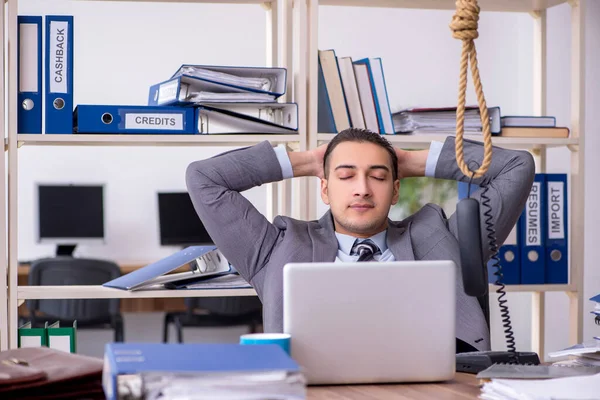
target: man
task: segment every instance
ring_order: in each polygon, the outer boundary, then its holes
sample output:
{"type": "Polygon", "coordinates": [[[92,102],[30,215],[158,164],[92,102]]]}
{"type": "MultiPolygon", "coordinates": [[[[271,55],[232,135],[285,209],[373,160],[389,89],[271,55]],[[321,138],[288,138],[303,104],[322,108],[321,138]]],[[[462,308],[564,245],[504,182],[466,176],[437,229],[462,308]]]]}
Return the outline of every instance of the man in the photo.
{"type": "MultiPolygon", "coordinates": [[[[440,206],[429,204],[402,222],[388,220],[388,212],[398,199],[400,178],[422,176],[468,181],[456,165],[454,137],[448,137],[444,143],[433,142],[429,150],[407,151],[396,149],[381,135],[364,130],[348,129],[337,134],[327,147],[321,146],[311,151],[287,153],[283,147],[274,148],[267,142],[222,154],[213,158],[192,163],[188,168],[186,176],[189,193],[199,216],[216,244],[228,260],[256,290],[263,304],[265,332],[283,332],[283,266],[290,262],[322,262],[368,260],[384,261],[449,259],[460,265],[456,216],[447,218],[440,206]],[[321,179],[321,198],[331,208],[317,221],[301,221],[282,216],[277,216],[271,224],[240,192],[262,184],[293,177],[316,176],[321,179]]],[[[498,243],[503,242],[519,217],[531,188],[535,172],[534,161],[529,153],[495,148],[491,165],[484,177],[472,180],[475,185],[487,185],[498,243]]],[[[465,295],[460,272],[457,281],[457,351],[490,349],[489,331],[482,308],[477,299],[465,295]]],[[[464,141],[464,160],[475,170],[483,160],[483,144],[464,141]]],[[[490,251],[484,234],[484,258],[489,259],[490,251]]]]}

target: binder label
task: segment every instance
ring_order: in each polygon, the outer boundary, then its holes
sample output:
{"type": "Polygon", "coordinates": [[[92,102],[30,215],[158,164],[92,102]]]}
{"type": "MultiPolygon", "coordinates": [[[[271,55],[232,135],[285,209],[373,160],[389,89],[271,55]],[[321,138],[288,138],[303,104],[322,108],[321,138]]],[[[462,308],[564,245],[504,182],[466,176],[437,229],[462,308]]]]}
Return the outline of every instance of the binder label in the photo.
{"type": "Polygon", "coordinates": [[[176,114],[172,113],[159,114],[157,113],[127,113],[125,116],[125,129],[145,129],[168,130],[184,130],[183,117],[183,113],[176,114]]]}
{"type": "Polygon", "coordinates": [[[548,239],[564,239],[565,235],[564,228],[565,224],[564,217],[564,182],[558,181],[549,181],[547,186],[548,194],[547,193],[548,199],[548,239]]]}
{"type": "Polygon", "coordinates": [[[38,42],[38,24],[32,23],[21,23],[19,26],[19,53],[20,63],[18,75],[20,92],[37,92],[40,90],[41,82],[38,82],[38,71],[39,61],[38,46],[41,46],[38,42]]]}
{"type": "Polygon", "coordinates": [[[68,22],[64,21],[50,21],[50,55],[49,53],[50,60],[49,66],[50,68],[49,74],[50,80],[50,92],[55,93],[68,93],[67,82],[67,60],[70,55],[68,53],[68,22]]]}
{"type": "Polygon", "coordinates": [[[164,83],[159,86],[157,104],[162,104],[173,101],[177,100],[177,94],[179,83],[177,79],[175,80],[164,83]]]}
{"type": "Polygon", "coordinates": [[[526,246],[541,246],[541,217],[540,213],[541,209],[541,201],[540,197],[541,189],[541,182],[534,182],[526,204],[525,224],[526,246]]]}

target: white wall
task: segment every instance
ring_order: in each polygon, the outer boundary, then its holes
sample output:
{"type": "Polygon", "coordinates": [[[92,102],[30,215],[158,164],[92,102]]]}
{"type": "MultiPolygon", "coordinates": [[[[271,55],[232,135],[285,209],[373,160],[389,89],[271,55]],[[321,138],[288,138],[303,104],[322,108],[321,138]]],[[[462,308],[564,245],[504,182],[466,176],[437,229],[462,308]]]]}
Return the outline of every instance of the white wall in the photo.
{"type": "MultiPolygon", "coordinates": [[[[261,7],[254,5],[172,4],[161,3],[101,2],[22,0],[19,4],[19,13],[23,15],[74,14],[74,104],[146,104],[149,85],[168,79],[182,63],[265,66],[266,48],[266,14],[261,7]],[[230,27],[223,32],[224,20],[230,27]]],[[[176,248],[159,246],[156,192],[185,190],[184,172],[188,164],[197,159],[206,158],[229,149],[209,147],[25,147],[19,149],[19,260],[27,260],[54,254],[54,245],[36,243],[35,184],[40,183],[105,183],[106,240],[104,245],[80,245],[76,251],[77,255],[147,262],[171,254],[176,248]]],[[[257,206],[261,212],[265,212],[265,188],[256,188],[245,193],[257,206]]]]}
{"type": "MultiPolygon", "coordinates": [[[[166,79],[181,63],[265,65],[265,13],[259,6],[190,4],[116,3],[20,0],[20,14],[41,14],[62,13],[75,15],[75,103],[145,104],[149,84],[166,79]]],[[[169,254],[173,249],[159,247],[155,192],[162,190],[184,190],[184,169],[190,161],[226,150],[222,148],[148,148],[24,147],[19,150],[19,259],[27,259],[50,255],[54,247],[35,243],[34,185],[38,182],[101,182],[106,184],[107,239],[105,246],[79,246],[78,255],[110,257],[119,260],[149,261],[169,254]]],[[[334,48],[338,56],[382,57],[392,111],[411,106],[447,106],[456,104],[460,42],[452,38],[449,27],[453,12],[343,7],[320,7],[319,48],[334,48]]],[[[533,24],[529,14],[482,13],[477,46],[481,76],[488,106],[500,105],[503,114],[530,114],[533,110],[532,76],[533,24]]],[[[597,281],[586,283],[585,300],[600,290],[600,274],[593,264],[600,254],[594,245],[600,235],[592,207],[600,189],[592,183],[592,171],[597,171],[600,161],[592,154],[599,144],[593,136],[599,125],[592,120],[599,103],[597,86],[599,57],[598,25],[591,16],[600,17],[600,5],[588,2],[588,106],[586,155],[586,274],[597,281]]],[[[548,10],[548,114],[556,116],[559,125],[569,125],[570,21],[568,4],[548,10]]],[[[547,295],[547,350],[565,347],[568,339],[566,294],[556,293],[547,295]]],[[[508,298],[518,349],[530,348],[530,294],[510,294],[508,298]]],[[[569,155],[566,149],[549,151],[548,171],[569,172],[569,155]]],[[[504,346],[497,308],[492,301],[493,344],[496,349],[504,346]]],[[[246,193],[259,209],[264,212],[264,187],[246,193]]],[[[470,75],[467,103],[477,104],[470,75]]],[[[585,337],[591,338],[594,328],[590,318],[586,318],[585,337]]]]}

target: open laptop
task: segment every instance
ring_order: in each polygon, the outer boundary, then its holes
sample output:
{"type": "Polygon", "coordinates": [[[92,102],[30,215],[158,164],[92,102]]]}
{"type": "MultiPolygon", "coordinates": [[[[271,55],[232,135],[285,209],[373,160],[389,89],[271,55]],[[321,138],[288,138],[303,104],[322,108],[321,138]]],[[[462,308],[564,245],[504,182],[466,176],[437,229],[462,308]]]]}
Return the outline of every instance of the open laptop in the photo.
{"type": "Polygon", "coordinates": [[[457,266],[451,261],[403,261],[399,262],[347,263],[291,263],[284,266],[284,332],[291,334],[291,355],[301,366],[309,384],[339,384],[401,382],[427,382],[453,379],[455,372],[455,313],[456,305],[455,298],[457,266]]]}

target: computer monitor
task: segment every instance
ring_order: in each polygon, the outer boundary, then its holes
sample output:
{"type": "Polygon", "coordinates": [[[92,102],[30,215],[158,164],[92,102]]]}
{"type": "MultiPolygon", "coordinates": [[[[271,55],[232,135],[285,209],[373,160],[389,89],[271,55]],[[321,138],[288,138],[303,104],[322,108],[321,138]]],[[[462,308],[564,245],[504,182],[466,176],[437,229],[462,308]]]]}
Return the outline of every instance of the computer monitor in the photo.
{"type": "Polygon", "coordinates": [[[57,243],[56,255],[71,256],[77,244],[86,243],[102,243],[104,238],[104,216],[103,185],[80,185],[58,184],[54,185],[38,184],[38,238],[41,243],[57,243]]]}
{"type": "Polygon", "coordinates": [[[159,230],[160,238],[160,244],[164,246],[172,245],[185,247],[193,245],[213,245],[214,243],[203,225],[194,208],[188,193],[186,192],[174,192],[164,193],[158,193],[159,230]]]}

